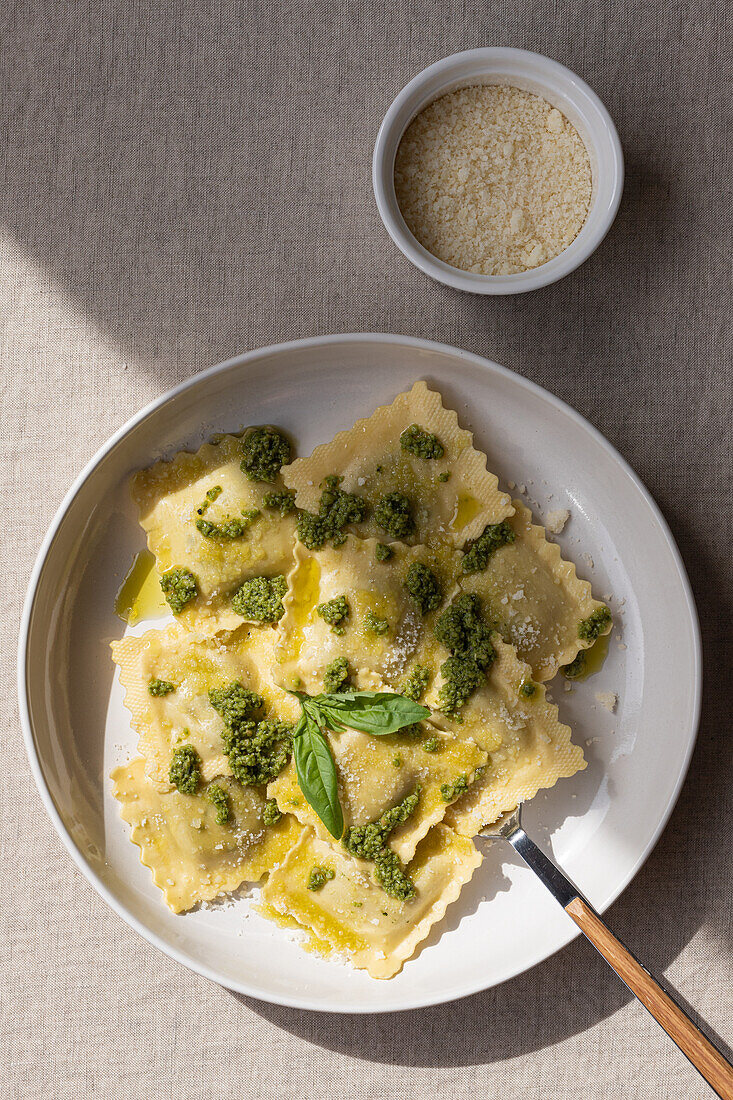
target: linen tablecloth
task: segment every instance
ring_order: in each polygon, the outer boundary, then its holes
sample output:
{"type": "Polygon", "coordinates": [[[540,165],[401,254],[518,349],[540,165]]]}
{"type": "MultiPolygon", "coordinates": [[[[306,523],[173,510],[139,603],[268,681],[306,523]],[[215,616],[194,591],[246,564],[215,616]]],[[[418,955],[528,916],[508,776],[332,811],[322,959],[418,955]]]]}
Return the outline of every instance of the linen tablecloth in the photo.
{"type": "Polygon", "coordinates": [[[41,807],[22,746],[15,700],[14,645],[22,598],[41,537],[71,480],[106,437],[153,396],[216,361],[273,341],[326,332],[380,330],[434,338],[487,355],[552,390],[599,427],[635,468],[661,505],[686,560],[701,617],[707,678],[699,744],[679,803],[655,853],[608,915],[618,933],[731,1041],[731,543],[730,124],[723,63],[731,44],[730,7],[722,0],[573,0],[376,2],[117,0],[9,0],[1,7],[0,266],[2,333],[2,575],[6,630],[0,666],[3,724],[1,784],[3,982],[0,1093],[11,1098],[286,1098],[292,1100],[455,1098],[703,1098],[712,1093],[585,942],[577,942],[521,978],[460,1003],[402,1015],[342,1019],[272,1007],[231,995],[159,954],[112,913],[72,865],[41,807]],[[378,125],[394,95],[421,68],[452,51],[481,45],[509,45],[537,50],[563,62],[589,81],[616,120],[626,155],[627,183],[620,214],[607,240],[584,266],[560,283],[524,297],[496,299],[465,296],[428,281],[396,251],[380,223],[371,193],[370,157],[378,125]]]}

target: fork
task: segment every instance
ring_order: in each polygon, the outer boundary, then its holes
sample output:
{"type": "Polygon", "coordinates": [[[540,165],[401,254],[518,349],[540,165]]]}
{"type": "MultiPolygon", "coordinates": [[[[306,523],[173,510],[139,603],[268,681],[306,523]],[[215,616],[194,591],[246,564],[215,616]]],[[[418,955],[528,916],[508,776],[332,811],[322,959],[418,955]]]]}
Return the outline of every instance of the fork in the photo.
{"type": "Polygon", "coordinates": [[[521,858],[537,876],[610,966],[656,1020],[722,1100],[733,1100],[733,1067],[718,1049],[702,1032],[671,995],[611,931],[598,913],[578,889],[529,837],[522,827],[522,807],[521,802],[513,812],[506,814],[493,824],[485,826],[478,835],[488,839],[504,838],[510,843],[521,858]]]}

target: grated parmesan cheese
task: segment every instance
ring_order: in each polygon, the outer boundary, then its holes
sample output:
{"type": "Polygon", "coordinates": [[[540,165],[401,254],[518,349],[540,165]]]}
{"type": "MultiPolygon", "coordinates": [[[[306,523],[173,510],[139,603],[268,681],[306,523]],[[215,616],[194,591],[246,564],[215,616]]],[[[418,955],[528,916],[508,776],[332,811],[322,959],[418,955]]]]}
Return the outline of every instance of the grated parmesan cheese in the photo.
{"type": "Polygon", "coordinates": [[[459,269],[486,275],[506,275],[541,266],[571,245],[587,218],[592,192],[592,176],[588,153],[575,127],[556,109],[540,97],[510,86],[482,85],[455,90],[430,104],[409,124],[398,149],[394,177],[397,200],[410,231],[433,255],[459,269]]]}

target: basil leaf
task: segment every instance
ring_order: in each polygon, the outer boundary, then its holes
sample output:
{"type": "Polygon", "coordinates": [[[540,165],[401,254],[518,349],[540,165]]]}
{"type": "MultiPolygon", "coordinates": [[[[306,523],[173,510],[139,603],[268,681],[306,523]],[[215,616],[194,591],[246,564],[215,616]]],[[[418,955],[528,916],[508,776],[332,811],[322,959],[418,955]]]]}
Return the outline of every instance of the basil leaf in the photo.
{"type": "Polygon", "coordinates": [[[311,700],[327,718],[330,725],[338,730],[348,727],[377,736],[388,735],[428,717],[429,709],[396,693],[359,691],[316,696],[311,700]]]}
{"type": "Polygon", "coordinates": [[[328,742],[310,713],[306,712],[293,730],[293,755],[300,789],[308,802],[333,837],[338,840],[342,837],[344,826],[342,809],[339,800],[336,768],[328,742]]]}

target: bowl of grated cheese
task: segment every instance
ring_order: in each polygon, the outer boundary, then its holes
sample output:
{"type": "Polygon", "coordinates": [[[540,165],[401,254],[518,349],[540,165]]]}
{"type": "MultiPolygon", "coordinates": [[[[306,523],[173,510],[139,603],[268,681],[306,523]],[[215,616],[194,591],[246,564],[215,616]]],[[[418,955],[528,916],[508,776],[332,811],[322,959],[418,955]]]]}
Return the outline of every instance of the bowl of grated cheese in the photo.
{"type": "Polygon", "coordinates": [[[611,117],[593,90],[570,70],[549,58],[521,49],[491,47],[465,51],[440,60],[417,75],[395,98],[380,128],[373,155],[373,186],[380,215],[395,244],[421,271],[449,286],[474,293],[503,295],[526,292],[555,282],[582,264],[602,241],[616,216],[623,188],[624,169],[621,145],[611,117]]]}

